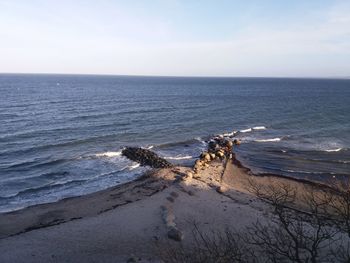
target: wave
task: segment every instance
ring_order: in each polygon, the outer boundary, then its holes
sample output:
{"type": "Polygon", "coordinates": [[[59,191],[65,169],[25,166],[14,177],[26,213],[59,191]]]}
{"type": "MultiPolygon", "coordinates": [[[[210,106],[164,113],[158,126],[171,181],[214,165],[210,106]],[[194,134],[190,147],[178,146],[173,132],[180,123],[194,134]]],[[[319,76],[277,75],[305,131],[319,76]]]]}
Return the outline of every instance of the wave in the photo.
{"type": "Polygon", "coordinates": [[[286,170],[280,169],[280,171],[284,172],[295,173],[308,174],[325,175],[337,175],[337,173],[331,172],[326,172],[312,171],[314,172],[309,171],[297,170],[288,169],[286,170]]]}
{"type": "Polygon", "coordinates": [[[161,149],[171,147],[181,146],[185,146],[185,147],[189,146],[193,144],[198,144],[198,142],[203,143],[205,144],[205,140],[204,142],[200,137],[198,137],[193,139],[181,141],[175,142],[171,142],[158,145],[157,144],[157,149],[161,149]]]}
{"type": "Polygon", "coordinates": [[[177,156],[173,157],[169,156],[170,157],[164,157],[165,159],[174,160],[180,160],[191,159],[195,157],[188,155],[185,156],[177,156]]]}
{"type": "Polygon", "coordinates": [[[135,163],[135,164],[128,166],[129,171],[130,170],[133,170],[141,166],[140,165],[139,163],[135,163]]]}
{"type": "Polygon", "coordinates": [[[231,137],[236,135],[237,131],[233,131],[230,133],[225,133],[221,135],[224,137],[231,137]]]}
{"type": "Polygon", "coordinates": [[[336,149],[331,149],[325,150],[323,151],[330,152],[338,152],[344,149],[342,148],[338,148],[336,149]]]}
{"type": "Polygon", "coordinates": [[[241,133],[246,133],[258,130],[264,130],[268,129],[264,126],[256,126],[254,127],[245,129],[238,131],[241,133]]]}
{"type": "Polygon", "coordinates": [[[241,133],[245,133],[253,131],[252,130],[252,128],[247,128],[249,129],[240,130],[241,133]]]}
{"type": "Polygon", "coordinates": [[[107,152],[95,154],[96,157],[107,157],[109,158],[114,157],[121,156],[122,152],[121,151],[115,152],[107,151],[107,152]]]}
{"type": "Polygon", "coordinates": [[[267,128],[264,126],[257,126],[252,128],[254,130],[264,130],[267,128]]]}
{"type": "Polygon", "coordinates": [[[26,161],[22,162],[13,164],[4,168],[5,170],[18,169],[40,168],[41,167],[51,166],[61,164],[75,159],[55,159],[57,160],[42,161],[44,160],[26,161]]]}
{"type": "Polygon", "coordinates": [[[339,176],[343,176],[347,174],[336,173],[334,172],[316,171],[311,171],[299,170],[287,169],[283,169],[268,167],[263,167],[269,170],[273,170],[279,172],[285,173],[298,174],[322,175],[330,175],[334,176],[335,175],[339,176]]]}
{"type": "Polygon", "coordinates": [[[52,183],[32,188],[30,188],[23,190],[20,191],[15,194],[10,195],[6,196],[0,196],[1,199],[8,199],[17,197],[28,194],[31,194],[46,190],[51,190],[59,188],[65,186],[81,183],[86,182],[86,180],[79,179],[77,180],[68,180],[60,182],[52,183]]]}
{"type": "Polygon", "coordinates": [[[261,139],[253,140],[256,142],[277,142],[281,141],[281,138],[273,138],[271,139],[261,139]]]}
{"type": "Polygon", "coordinates": [[[145,149],[149,150],[154,148],[154,146],[152,145],[145,147],[145,149]]]}
{"type": "MultiPolygon", "coordinates": [[[[65,142],[58,143],[54,144],[46,144],[38,146],[30,147],[22,149],[12,151],[8,151],[0,152],[0,157],[1,155],[16,154],[23,154],[27,153],[31,151],[36,151],[48,149],[53,148],[59,148],[63,147],[79,145],[84,143],[93,142],[97,140],[106,139],[110,138],[114,139],[118,134],[107,134],[105,135],[87,137],[83,139],[77,139],[65,142]]],[[[131,135],[137,133],[128,133],[131,135]]]]}

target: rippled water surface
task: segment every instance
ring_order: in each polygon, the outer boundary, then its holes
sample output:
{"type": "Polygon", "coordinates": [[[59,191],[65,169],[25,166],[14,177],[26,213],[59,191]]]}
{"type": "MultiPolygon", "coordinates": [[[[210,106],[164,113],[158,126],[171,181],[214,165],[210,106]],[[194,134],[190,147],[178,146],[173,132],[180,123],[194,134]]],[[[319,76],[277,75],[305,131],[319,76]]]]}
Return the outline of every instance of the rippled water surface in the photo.
{"type": "Polygon", "coordinates": [[[66,197],[89,193],[131,180],[147,169],[120,156],[120,149],[127,144],[153,148],[157,153],[175,163],[190,165],[198,154],[206,147],[205,140],[212,134],[228,134],[235,130],[243,142],[236,150],[237,156],[243,163],[259,173],[272,173],[314,180],[328,180],[350,176],[350,80],[235,78],[184,78],[45,75],[0,75],[0,211],[7,211],[43,202],[51,202],[66,197]]]}

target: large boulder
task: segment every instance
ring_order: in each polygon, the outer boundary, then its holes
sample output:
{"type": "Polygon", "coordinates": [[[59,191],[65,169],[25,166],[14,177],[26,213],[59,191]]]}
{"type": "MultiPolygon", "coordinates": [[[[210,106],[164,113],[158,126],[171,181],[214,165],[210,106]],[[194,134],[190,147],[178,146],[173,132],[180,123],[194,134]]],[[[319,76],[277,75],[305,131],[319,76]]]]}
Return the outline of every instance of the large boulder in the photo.
{"type": "Polygon", "coordinates": [[[160,157],[155,153],[149,150],[135,147],[127,147],[123,149],[122,154],[131,160],[139,163],[143,166],[149,166],[155,168],[168,168],[173,166],[172,164],[163,158],[160,157]]]}
{"type": "Polygon", "coordinates": [[[183,237],[183,233],[175,227],[170,227],[168,233],[168,238],[171,239],[172,239],[179,242],[182,241],[183,237]]]}

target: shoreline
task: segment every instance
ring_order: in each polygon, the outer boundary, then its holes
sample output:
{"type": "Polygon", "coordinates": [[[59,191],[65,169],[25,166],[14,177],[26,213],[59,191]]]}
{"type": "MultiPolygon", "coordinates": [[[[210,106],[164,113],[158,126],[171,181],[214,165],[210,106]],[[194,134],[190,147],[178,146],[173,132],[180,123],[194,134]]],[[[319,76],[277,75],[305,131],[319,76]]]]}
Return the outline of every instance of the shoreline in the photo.
{"type": "MultiPolygon", "coordinates": [[[[139,177],[131,181],[104,189],[99,191],[84,195],[69,197],[54,202],[38,204],[12,211],[0,213],[0,240],[7,237],[18,235],[35,230],[61,224],[91,216],[95,216],[153,195],[165,189],[177,178],[178,174],[177,169],[179,169],[183,175],[187,172],[192,170],[191,167],[177,166],[173,168],[159,168],[148,171],[139,177]],[[127,191],[138,189],[143,189],[148,188],[140,195],[136,195],[127,191]],[[76,209],[77,207],[87,205],[88,209],[76,209]]],[[[281,175],[264,173],[260,174],[254,174],[250,168],[245,166],[236,158],[234,152],[231,161],[233,167],[242,174],[253,178],[265,180],[280,181],[289,183],[315,187],[321,189],[332,189],[332,187],[323,183],[281,175]]],[[[223,174],[227,168],[223,167],[223,174]]],[[[247,192],[241,189],[242,192],[247,192]]]]}
{"type": "Polygon", "coordinates": [[[222,230],[234,223],[234,228],[241,229],[258,219],[268,221],[272,207],[249,191],[248,182],[252,179],[258,183],[266,185],[281,185],[287,183],[297,188],[302,193],[306,184],[284,178],[272,176],[254,176],[248,168],[239,165],[239,161],[234,158],[230,160],[214,160],[194,174],[190,167],[179,167],[156,169],[130,182],[87,195],[64,199],[57,202],[37,205],[11,212],[0,214],[0,251],[3,262],[105,262],[124,262],[135,256],[142,262],[158,262],[155,242],[180,242],[185,245],[190,243],[194,222],[210,233],[213,230],[222,230]],[[169,238],[169,229],[176,229],[175,236],[169,238]]]}

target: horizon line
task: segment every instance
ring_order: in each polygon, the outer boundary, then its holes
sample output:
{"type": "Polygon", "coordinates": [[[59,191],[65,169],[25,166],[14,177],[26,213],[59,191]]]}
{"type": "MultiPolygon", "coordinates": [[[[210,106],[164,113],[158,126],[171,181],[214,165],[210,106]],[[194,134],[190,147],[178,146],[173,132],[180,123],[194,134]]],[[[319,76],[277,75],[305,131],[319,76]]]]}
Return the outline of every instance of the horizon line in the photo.
{"type": "Polygon", "coordinates": [[[163,78],[263,78],[286,79],[342,79],[350,79],[350,76],[324,76],[326,77],[318,76],[253,76],[245,75],[247,76],[242,75],[238,76],[228,75],[205,75],[207,76],[201,75],[153,75],[131,74],[122,74],[102,73],[104,74],[98,73],[58,73],[42,72],[40,73],[36,72],[0,72],[0,75],[45,75],[78,76],[99,76],[104,77],[102,76],[111,77],[143,77],[158,78],[156,77],[163,78]]]}

